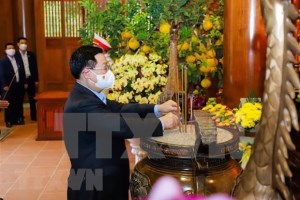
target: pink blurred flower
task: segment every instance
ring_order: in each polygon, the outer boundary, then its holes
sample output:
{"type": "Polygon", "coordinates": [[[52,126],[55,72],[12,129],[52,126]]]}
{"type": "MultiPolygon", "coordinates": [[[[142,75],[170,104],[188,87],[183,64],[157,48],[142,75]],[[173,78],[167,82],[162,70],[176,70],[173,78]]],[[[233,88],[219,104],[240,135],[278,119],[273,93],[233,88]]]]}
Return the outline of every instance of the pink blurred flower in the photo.
{"type": "Polygon", "coordinates": [[[153,186],[148,197],[142,200],[235,200],[227,194],[223,194],[219,193],[217,194],[213,194],[207,197],[206,197],[202,195],[190,195],[188,196],[183,194],[182,188],[180,184],[174,177],[170,176],[164,176],[160,178],[159,178],[155,184],[153,186]]]}

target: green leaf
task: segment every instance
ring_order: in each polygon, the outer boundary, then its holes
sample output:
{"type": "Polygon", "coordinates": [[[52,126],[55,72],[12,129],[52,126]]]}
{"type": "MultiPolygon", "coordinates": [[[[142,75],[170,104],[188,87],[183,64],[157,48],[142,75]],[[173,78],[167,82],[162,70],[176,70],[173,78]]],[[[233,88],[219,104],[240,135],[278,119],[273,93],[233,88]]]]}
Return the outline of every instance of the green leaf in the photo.
{"type": "Polygon", "coordinates": [[[175,2],[179,7],[183,7],[188,1],[189,0],[175,0],[175,2]]]}
{"type": "Polygon", "coordinates": [[[180,39],[180,41],[184,41],[188,38],[192,36],[193,31],[192,27],[183,26],[179,31],[180,39]]]}
{"type": "Polygon", "coordinates": [[[137,33],[136,38],[139,40],[145,40],[149,38],[149,35],[147,31],[141,31],[137,33]]]}

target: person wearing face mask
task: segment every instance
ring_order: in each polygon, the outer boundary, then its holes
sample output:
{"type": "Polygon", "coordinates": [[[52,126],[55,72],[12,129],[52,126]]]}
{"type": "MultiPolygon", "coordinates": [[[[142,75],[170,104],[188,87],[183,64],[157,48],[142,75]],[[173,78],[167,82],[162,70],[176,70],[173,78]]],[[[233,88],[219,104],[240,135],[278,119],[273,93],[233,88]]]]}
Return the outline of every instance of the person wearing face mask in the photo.
{"type": "Polygon", "coordinates": [[[25,72],[22,60],[15,56],[15,45],[12,43],[5,43],[5,49],[6,57],[2,58],[0,63],[1,77],[0,76],[1,86],[1,94],[3,100],[9,100],[10,104],[4,113],[5,117],[6,127],[10,127],[14,124],[24,124],[23,110],[24,88],[28,86],[25,83],[25,72]]]}
{"type": "Polygon", "coordinates": [[[160,105],[142,104],[133,103],[123,104],[107,99],[105,95],[101,92],[108,87],[113,87],[115,77],[109,66],[102,49],[94,46],[82,46],[73,52],[70,59],[70,69],[71,73],[76,80],[74,86],[69,95],[64,107],[63,123],[64,141],[71,163],[70,173],[68,179],[68,185],[67,200],[128,200],[129,178],[129,163],[124,139],[136,137],[154,137],[163,135],[163,130],[177,127],[179,123],[177,105],[174,101],[170,100],[160,105]]]}
{"type": "Polygon", "coordinates": [[[97,34],[94,34],[93,42],[93,46],[94,46],[98,47],[102,49],[105,56],[109,64],[111,65],[113,64],[113,60],[111,58],[109,53],[107,52],[112,48],[108,41],[101,37],[97,34]]]}
{"type": "Polygon", "coordinates": [[[28,86],[25,91],[27,94],[29,100],[30,108],[30,114],[31,120],[35,121],[37,120],[36,111],[36,100],[35,102],[36,89],[38,86],[38,80],[39,82],[38,74],[38,70],[36,58],[35,54],[32,52],[27,50],[27,38],[23,37],[19,37],[17,40],[17,44],[20,51],[16,51],[16,56],[23,61],[25,72],[26,78],[26,82],[28,86]]]}

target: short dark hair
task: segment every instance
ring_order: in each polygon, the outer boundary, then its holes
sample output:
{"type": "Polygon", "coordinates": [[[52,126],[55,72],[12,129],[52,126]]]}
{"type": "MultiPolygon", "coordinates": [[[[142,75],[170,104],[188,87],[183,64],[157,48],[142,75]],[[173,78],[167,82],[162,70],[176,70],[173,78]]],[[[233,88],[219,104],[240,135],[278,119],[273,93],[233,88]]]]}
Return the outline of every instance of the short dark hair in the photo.
{"type": "Polygon", "coordinates": [[[96,55],[100,53],[103,53],[103,50],[100,48],[92,46],[81,46],[72,53],[71,57],[69,62],[70,68],[71,73],[75,79],[78,79],[80,76],[80,74],[85,67],[88,66],[92,68],[94,68],[97,61],[96,62],[95,55],[96,55]]]}
{"type": "Polygon", "coordinates": [[[17,38],[17,43],[21,42],[19,41],[22,40],[26,40],[27,42],[27,38],[22,36],[17,38]]]}
{"type": "Polygon", "coordinates": [[[10,42],[9,42],[4,45],[4,49],[8,48],[7,47],[7,46],[12,45],[15,47],[15,44],[10,42]]]}

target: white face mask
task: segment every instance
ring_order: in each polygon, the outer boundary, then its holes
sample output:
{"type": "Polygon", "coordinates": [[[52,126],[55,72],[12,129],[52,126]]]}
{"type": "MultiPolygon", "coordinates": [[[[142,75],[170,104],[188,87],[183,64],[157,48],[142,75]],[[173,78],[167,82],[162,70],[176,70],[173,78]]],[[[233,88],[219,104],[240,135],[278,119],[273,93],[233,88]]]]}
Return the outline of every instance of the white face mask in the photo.
{"type": "Polygon", "coordinates": [[[5,51],[7,55],[12,56],[16,55],[15,54],[15,49],[6,49],[5,51]]]}
{"type": "Polygon", "coordinates": [[[20,44],[19,48],[24,51],[27,50],[27,44],[20,44]]]}
{"type": "Polygon", "coordinates": [[[104,89],[108,88],[112,88],[114,84],[115,79],[115,75],[113,74],[111,70],[109,70],[104,74],[96,74],[96,73],[92,71],[97,77],[97,83],[96,81],[95,86],[103,90],[104,89]]]}

